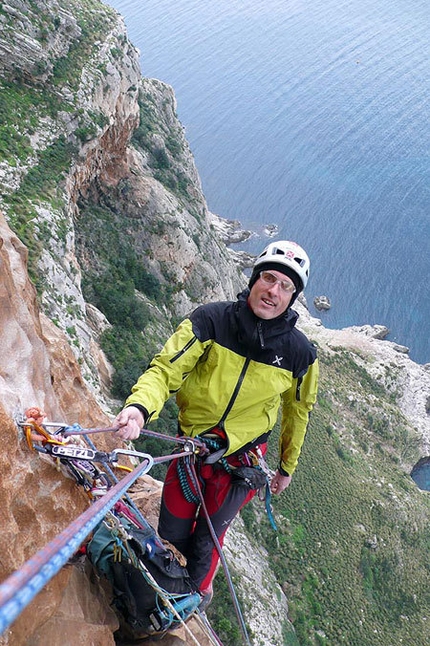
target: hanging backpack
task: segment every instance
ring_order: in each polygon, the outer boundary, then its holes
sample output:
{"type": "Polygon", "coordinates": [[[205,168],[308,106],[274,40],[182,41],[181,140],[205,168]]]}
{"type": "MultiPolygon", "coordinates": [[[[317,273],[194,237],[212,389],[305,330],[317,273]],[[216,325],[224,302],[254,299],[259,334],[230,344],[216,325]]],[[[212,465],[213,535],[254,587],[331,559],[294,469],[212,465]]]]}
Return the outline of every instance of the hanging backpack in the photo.
{"type": "Polygon", "coordinates": [[[127,535],[126,540],[122,539],[103,522],[97,528],[87,547],[87,555],[97,571],[106,577],[112,585],[114,598],[113,604],[120,621],[120,638],[136,639],[162,632],[186,619],[198,606],[202,598],[193,588],[187,569],[179,563],[173,552],[165,547],[151,526],[139,529],[126,519],[122,518],[120,522],[127,535]]]}

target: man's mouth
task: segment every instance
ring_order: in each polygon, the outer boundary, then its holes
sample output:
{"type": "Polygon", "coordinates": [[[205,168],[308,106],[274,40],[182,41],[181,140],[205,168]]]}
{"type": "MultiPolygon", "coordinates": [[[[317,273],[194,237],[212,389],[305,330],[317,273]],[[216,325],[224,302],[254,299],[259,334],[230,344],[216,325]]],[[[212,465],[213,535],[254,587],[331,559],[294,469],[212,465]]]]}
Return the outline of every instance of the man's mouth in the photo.
{"type": "Polygon", "coordinates": [[[276,305],[273,301],[265,298],[262,298],[262,301],[267,305],[273,307],[277,306],[276,305]]]}

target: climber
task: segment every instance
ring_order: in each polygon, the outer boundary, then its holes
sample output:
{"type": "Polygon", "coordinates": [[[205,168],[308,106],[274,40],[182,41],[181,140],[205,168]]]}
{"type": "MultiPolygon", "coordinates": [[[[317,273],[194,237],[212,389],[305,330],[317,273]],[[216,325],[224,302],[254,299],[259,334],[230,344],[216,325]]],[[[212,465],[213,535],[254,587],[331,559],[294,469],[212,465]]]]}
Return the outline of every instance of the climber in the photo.
{"type": "MultiPolygon", "coordinates": [[[[182,322],[139,379],[114,423],[122,427],[117,433],[125,440],[135,440],[148,421],[156,419],[169,396],[175,392],[179,411],[179,435],[204,438],[215,444],[211,455],[200,460],[197,466],[205,503],[214,529],[221,545],[227,529],[238,512],[255,494],[259,484],[248,481],[248,487],[236,475],[242,467],[253,467],[266,452],[268,438],[276,421],[281,402],[282,412],[279,464],[269,486],[272,494],[279,494],[288,487],[297,464],[306,431],[309,415],[317,395],[318,365],[315,346],[295,327],[298,315],[291,307],[308,282],[310,259],[300,246],[290,241],[271,242],[257,258],[248,285],[235,302],[217,302],[200,306],[182,322]]],[[[158,530],[161,537],[170,541],[186,556],[190,575],[205,600],[210,601],[218,559],[205,517],[199,511],[198,501],[189,501],[185,488],[195,489],[191,480],[179,472],[178,460],[170,464],[164,483],[158,530]]]]}

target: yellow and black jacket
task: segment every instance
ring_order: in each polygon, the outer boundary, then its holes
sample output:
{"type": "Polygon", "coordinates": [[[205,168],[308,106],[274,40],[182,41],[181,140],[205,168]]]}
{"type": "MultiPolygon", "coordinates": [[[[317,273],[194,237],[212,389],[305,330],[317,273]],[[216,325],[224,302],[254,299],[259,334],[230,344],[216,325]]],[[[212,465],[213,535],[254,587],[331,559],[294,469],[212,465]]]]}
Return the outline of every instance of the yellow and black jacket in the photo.
{"type": "Polygon", "coordinates": [[[245,289],[236,302],[219,302],[201,306],[182,322],[133,388],[126,405],[137,405],[143,409],[147,419],[156,419],[166,400],[175,392],[179,411],[179,427],[186,436],[202,435],[217,427],[224,430],[228,444],[225,456],[239,453],[266,440],[276,421],[279,408],[282,401],[282,414],[280,448],[280,466],[282,471],[291,475],[295,470],[305,434],[310,412],[316,399],[318,376],[318,364],[315,347],[295,326],[298,316],[296,312],[290,309],[278,319],[263,320],[255,316],[246,303],[249,291],[245,289]]]}

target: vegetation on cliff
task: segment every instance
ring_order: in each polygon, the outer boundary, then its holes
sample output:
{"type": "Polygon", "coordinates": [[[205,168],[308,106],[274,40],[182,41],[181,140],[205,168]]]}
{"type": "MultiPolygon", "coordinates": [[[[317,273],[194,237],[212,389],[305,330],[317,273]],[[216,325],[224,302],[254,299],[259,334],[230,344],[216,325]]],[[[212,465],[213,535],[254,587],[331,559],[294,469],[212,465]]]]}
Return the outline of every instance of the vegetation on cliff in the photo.
{"type": "MultiPolygon", "coordinates": [[[[5,182],[3,197],[3,205],[13,227],[30,251],[29,268],[34,282],[42,292],[44,282],[36,267],[44,245],[50,241],[53,233],[51,228],[39,220],[36,205],[51,205],[54,211],[61,210],[64,200],[64,180],[78,154],[78,141],[94,138],[106,124],[106,116],[101,112],[84,111],[79,105],[76,93],[80,84],[82,69],[92,57],[95,43],[106,36],[115,23],[114,12],[96,2],[88,0],[84,2],[70,2],[70,14],[58,2],[48,6],[43,2],[11,2],[0,10],[3,33],[2,73],[0,79],[0,158],[5,168],[7,163],[12,170],[5,179],[15,178],[12,187],[5,182]],[[25,34],[27,51],[22,40],[21,47],[10,47],[21,28],[25,34]],[[65,125],[72,120],[73,127],[65,125]]],[[[58,229],[60,239],[64,239],[68,228],[64,218],[59,218],[58,229]]]]}
{"type": "Polygon", "coordinates": [[[430,600],[428,587],[430,566],[428,512],[428,497],[417,489],[405,469],[405,463],[415,459],[418,453],[417,434],[400,412],[389,395],[359,367],[350,354],[340,350],[330,356],[320,351],[322,378],[319,402],[314,412],[298,470],[286,495],[273,500],[279,532],[273,533],[256,504],[242,513],[250,535],[266,544],[273,569],[289,600],[290,616],[301,644],[331,645],[344,643],[350,646],[392,644],[394,636],[399,643],[418,644],[426,632],[430,600]]]}

